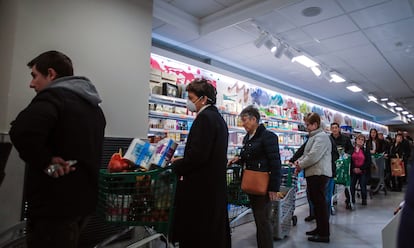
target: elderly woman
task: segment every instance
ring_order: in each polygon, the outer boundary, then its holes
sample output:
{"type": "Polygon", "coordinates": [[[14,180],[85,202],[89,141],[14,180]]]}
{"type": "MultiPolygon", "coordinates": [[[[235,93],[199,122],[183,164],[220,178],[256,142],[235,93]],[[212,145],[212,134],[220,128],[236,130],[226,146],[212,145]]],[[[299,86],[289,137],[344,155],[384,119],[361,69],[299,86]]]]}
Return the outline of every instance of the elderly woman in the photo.
{"type": "Polygon", "coordinates": [[[271,213],[271,200],[279,199],[277,193],[279,191],[281,180],[281,163],[280,159],[278,139],[277,135],[265,128],[263,124],[259,124],[260,116],[258,109],[252,106],[247,106],[240,114],[242,124],[247,133],[243,140],[243,147],[239,157],[236,157],[228,163],[238,163],[245,168],[257,171],[263,171],[270,172],[270,181],[268,187],[268,193],[264,195],[257,195],[249,194],[249,198],[253,212],[257,231],[256,233],[257,245],[258,248],[269,248],[273,247],[273,232],[270,215],[271,213]]]}
{"type": "Polygon", "coordinates": [[[305,118],[305,123],[309,134],[309,138],[305,146],[304,153],[295,163],[297,173],[303,169],[307,183],[309,197],[314,206],[315,217],[316,221],[316,227],[314,230],[306,232],[307,235],[313,235],[307,239],[313,242],[320,242],[329,243],[329,238],[330,234],[329,229],[328,205],[325,199],[326,191],[326,186],[330,177],[332,176],[332,166],[331,151],[332,147],[329,135],[325,133],[321,126],[321,121],[320,116],[316,113],[308,113],[305,118]]]}

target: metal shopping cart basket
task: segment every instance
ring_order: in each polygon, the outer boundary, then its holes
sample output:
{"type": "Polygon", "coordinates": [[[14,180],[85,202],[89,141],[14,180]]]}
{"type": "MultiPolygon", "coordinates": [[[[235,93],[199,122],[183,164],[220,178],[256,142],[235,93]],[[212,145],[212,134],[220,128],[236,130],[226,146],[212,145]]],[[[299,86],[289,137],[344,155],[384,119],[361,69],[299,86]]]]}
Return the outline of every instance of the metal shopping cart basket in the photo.
{"type": "Polygon", "coordinates": [[[239,224],[239,220],[251,212],[249,199],[247,194],[242,191],[241,188],[242,166],[234,165],[232,167],[228,167],[227,172],[227,188],[228,208],[228,212],[230,224],[229,226],[233,228],[239,224]]]}
{"type": "MultiPolygon", "coordinates": [[[[118,225],[123,225],[128,226],[126,232],[137,226],[146,226],[150,236],[129,245],[126,247],[139,247],[156,239],[163,238],[168,247],[168,240],[166,237],[169,231],[173,212],[173,205],[176,183],[176,175],[172,173],[171,168],[159,168],[159,169],[143,172],[134,172],[110,173],[105,169],[100,170],[99,184],[98,207],[98,213],[108,222],[118,225]]],[[[110,237],[96,247],[103,247],[118,237],[110,237]]],[[[118,234],[123,236],[123,233],[118,234]]]]}
{"type": "Polygon", "coordinates": [[[283,199],[277,200],[272,202],[272,209],[271,218],[273,226],[273,237],[276,239],[281,239],[285,238],[289,234],[292,224],[296,225],[297,220],[296,216],[293,215],[295,208],[296,191],[295,187],[281,187],[280,191],[285,195],[283,199]]]}
{"type": "MultiPolygon", "coordinates": [[[[333,215],[336,213],[335,204],[332,203],[337,200],[337,198],[339,194],[346,190],[350,193],[351,176],[350,173],[350,161],[351,157],[347,156],[346,158],[342,158],[337,160],[336,163],[336,177],[334,178],[335,182],[336,185],[341,185],[345,188],[342,191],[337,189],[339,188],[337,187],[336,187],[336,191],[334,195],[332,196],[331,201],[331,212],[333,215]]],[[[351,200],[350,205],[351,203],[351,209],[354,209],[354,206],[351,200]]]]}
{"type": "Polygon", "coordinates": [[[385,159],[383,155],[384,154],[373,154],[371,157],[372,161],[371,168],[371,179],[377,180],[376,184],[374,183],[371,184],[370,194],[375,194],[379,192],[381,190],[383,190],[385,195],[387,194],[387,190],[386,190],[384,177],[385,167],[385,159]]]}

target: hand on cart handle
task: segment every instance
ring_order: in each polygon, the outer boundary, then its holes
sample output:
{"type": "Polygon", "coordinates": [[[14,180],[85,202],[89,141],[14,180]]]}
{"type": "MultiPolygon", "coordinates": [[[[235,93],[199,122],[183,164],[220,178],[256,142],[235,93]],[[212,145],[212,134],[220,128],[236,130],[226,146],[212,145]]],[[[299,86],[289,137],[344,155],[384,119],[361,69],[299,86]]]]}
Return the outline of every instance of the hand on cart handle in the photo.
{"type": "Polygon", "coordinates": [[[302,169],[300,166],[298,161],[295,161],[293,165],[296,167],[295,171],[295,175],[299,174],[299,173],[302,169]]]}
{"type": "Polygon", "coordinates": [[[279,200],[281,199],[280,194],[280,192],[274,192],[270,191],[268,192],[270,200],[273,201],[279,200]]]}
{"type": "Polygon", "coordinates": [[[229,166],[239,161],[240,158],[237,156],[234,157],[234,158],[228,161],[227,166],[229,166]]]}

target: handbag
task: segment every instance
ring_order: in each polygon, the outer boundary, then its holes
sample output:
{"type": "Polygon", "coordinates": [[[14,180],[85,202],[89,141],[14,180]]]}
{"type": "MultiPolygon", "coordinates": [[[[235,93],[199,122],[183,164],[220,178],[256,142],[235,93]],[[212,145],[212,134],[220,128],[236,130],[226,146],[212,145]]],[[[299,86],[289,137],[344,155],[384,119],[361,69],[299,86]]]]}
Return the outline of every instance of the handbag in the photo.
{"type": "Polygon", "coordinates": [[[256,171],[247,169],[245,169],[243,173],[242,179],[241,188],[245,193],[255,195],[266,195],[268,188],[270,177],[269,172],[256,171]]]}
{"type": "Polygon", "coordinates": [[[397,153],[397,158],[391,158],[391,168],[392,176],[402,177],[405,176],[405,168],[403,160],[400,158],[399,157],[397,153]]]}

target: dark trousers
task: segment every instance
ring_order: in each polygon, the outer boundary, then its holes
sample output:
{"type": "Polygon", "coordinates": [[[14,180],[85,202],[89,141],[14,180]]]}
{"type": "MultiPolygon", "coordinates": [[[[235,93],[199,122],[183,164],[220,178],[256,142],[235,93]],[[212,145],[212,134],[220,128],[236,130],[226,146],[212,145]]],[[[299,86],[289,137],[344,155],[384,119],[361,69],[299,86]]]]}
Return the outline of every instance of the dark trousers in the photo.
{"type": "Polygon", "coordinates": [[[309,189],[310,199],[314,206],[315,217],[316,221],[316,232],[321,236],[330,236],[329,226],[328,205],[326,199],[326,186],[330,177],[324,176],[311,176],[306,178],[307,182],[307,186],[309,189]]]}
{"type": "Polygon", "coordinates": [[[271,220],[271,203],[268,195],[262,196],[253,195],[249,195],[249,199],[251,204],[256,226],[256,230],[257,248],[273,248],[273,230],[271,220]]]}
{"type": "MultiPolygon", "coordinates": [[[[326,198],[328,209],[328,218],[330,218],[331,210],[331,202],[332,196],[334,193],[335,187],[335,183],[334,178],[329,178],[329,179],[326,186],[326,198]]],[[[315,216],[314,211],[314,207],[309,197],[310,196],[308,188],[307,189],[307,198],[309,206],[309,216],[315,216]]]]}
{"type": "Polygon", "coordinates": [[[72,219],[32,219],[28,221],[28,233],[27,244],[28,248],[40,248],[38,247],[47,248],[78,248],[78,242],[81,231],[86,224],[88,218],[81,217],[77,217],[72,219]]]}
{"type": "Polygon", "coordinates": [[[406,202],[402,210],[399,228],[398,231],[397,241],[398,243],[397,247],[400,248],[409,248],[413,247],[414,239],[414,237],[412,231],[414,228],[414,207],[406,202]]]}
{"type": "Polygon", "coordinates": [[[351,183],[350,188],[352,200],[353,203],[355,203],[355,196],[356,186],[359,181],[359,183],[361,191],[361,196],[362,200],[366,200],[367,198],[367,175],[365,174],[352,174],[351,177],[351,183]]]}

